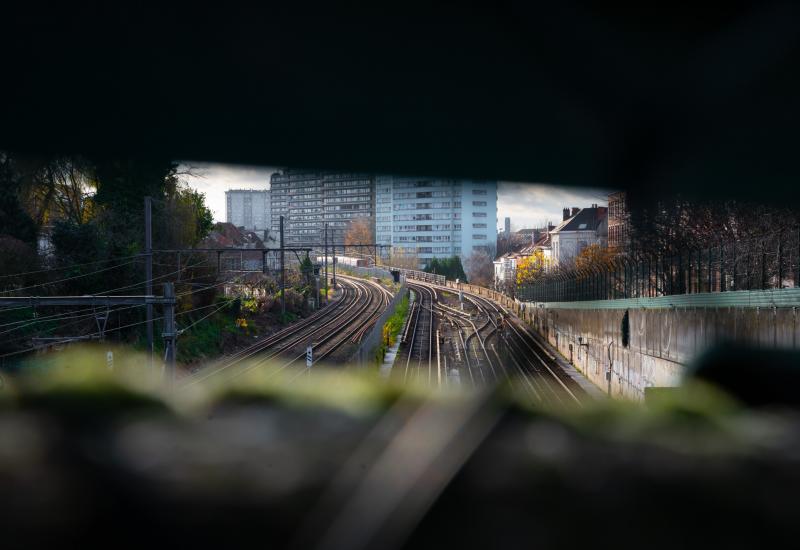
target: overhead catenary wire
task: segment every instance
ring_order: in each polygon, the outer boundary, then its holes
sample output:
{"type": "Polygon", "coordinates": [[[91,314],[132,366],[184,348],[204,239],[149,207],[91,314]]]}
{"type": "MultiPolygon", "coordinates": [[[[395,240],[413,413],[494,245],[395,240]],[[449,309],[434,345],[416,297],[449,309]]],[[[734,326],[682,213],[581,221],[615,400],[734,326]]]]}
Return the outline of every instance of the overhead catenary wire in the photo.
{"type": "MultiPolygon", "coordinates": [[[[124,329],[142,325],[149,321],[145,320],[127,324],[117,327],[104,330],[104,334],[119,331],[124,329]]],[[[176,314],[176,317],[182,316],[219,305],[214,303],[208,305],[190,309],[176,314]]],[[[7,357],[37,350],[39,347],[31,347],[0,355],[0,358],[7,357]]],[[[88,339],[100,335],[100,331],[96,331],[82,336],[88,339]]],[[[75,337],[64,337],[64,339],[59,341],[54,342],[51,344],[67,343],[75,337]]],[[[179,332],[179,334],[187,330],[200,321],[198,320],[179,332]]],[[[128,309],[136,307],[143,307],[144,303],[132,306],[128,306],[120,309],[128,309]]],[[[154,317],[153,321],[163,320],[164,316],[154,317]]],[[[219,307],[213,314],[230,304],[228,303],[219,307]]],[[[211,316],[211,315],[204,316],[201,320],[211,316]]],[[[233,302],[233,299],[228,302],[233,302]]]]}
{"type": "Polygon", "coordinates": [[[87,273],[64,278],[53,281],[42,283],[4,291],[0,291],[0,294],[6,294],[45,286],[57,284],[68,281],[87,277],[120,268],[135,263],[136,260],[94,271],[87,273]]]}
{"type": "MultiPolygon", "coordinates": [[[[71,321],[67,323],[61,323],[58,328],[62,329],[66,327],[74,326],[76,324],[89,317],[93,316],[94,312],[81,315],[75,315],[73,314],[88,310],[79,310],[78,312],[74,311],[67,312],[63,314],[57,314],[66,316],[65,321],[71,321]]],[[[176,299],[183,297],[225,284],[229,284],[232,281],[222,281],[217,283],[200,288],[185,291],[176,295],[176,299]]],[[[128,306],[115,308],[111,310],[115,313],[142,307],[146,304],[137,304],[128,306]]],[[[7,344],[30,338],[30,335],[25,335],[10,339],[5,339],[3,343],[7,344]]],[[[105,330],[106,333],[141,324],[145,322],[127,325],[113,329],[105,330]]],[[[48,320],[41,316],[40,318],[26,321],[31,325],[48,320]]],[[[2,332],[1,335],[24,327],[17,327],[17,328],[2,332]]],[[[181,315],[195,310],[194,309],[178,314],[181,315]]],[[[29,348],[30,351],[37,348],[29,348]]],[[[95,308],[91,308],[93,312],[95,308]]]]}
{"type": "MultiPolygon", "coordinates": [[[[123,290],[127,290],[146,285],[147,280],[136,283],[133,283],[128,285],[112,289],[101,291],[95,295],[103,295],[112,292],[117,292],[123,290]]],[[[188,265],[172,272],[160,275],[152,278],[151,281],[161,280],[178,274],[184,272],[185,270],[200,265],[199,264],[188,265]]],[[[189,278],[188,280],[205,277],[204,275],[189,278]]]]}
{"type": "MultiPolygon", "coordinates": [[[[177,331],[178,337],[195,326],[209,317],[217,313],[224,308],[230,306],[236,299],[229,299],[219,306],[218,308],[211,312],[196,320],[186,327],[182,328],[177,331]]],[[[200,309],[202,308],[196,308],[195,311],[200,309]]]]}
{"type": "MultiPolygon", "coordinates": [[[[12,332],[15,330],[41,322],[62,318],[72,318],[73,314],[85,312],[94,312],[96,308],[88,308],[80,310],[60,313],[51,315],[36,317],[32,319],[26,319],[0,324],[0,328],[17,325],[23,325],[16,328],[0,332],[0,335],[12,332]]],[[[212,288],[221,284],[226,284],[230,281],[226,281],[219,283],[210,285],[206,285],[202,288],[177,294],[178,297],[212,288]]],[[[107,293],[119,290],[127,289],[133,286],[141,286],[142,282],[137,284],[104,291],[95,295],[99,296],[107,293]]],[[[29,309],[33,306],[26,305],[2,310],[3,313],[16,310],[25,309],[29,309]]],[[[202,276],[186,279],[186,281],[190,281],[196,278],[202,278],[202,276]]],[[[86,317],[90,316],[94,313],[90,313],[83,316],[86,317]]],[[[201,283],[187,283],[185,284],[203,284],[201,283]]],[[[171,275],[169,274],[158,278],[160,278],[171,275]]],[[[131,308],[121,308],[125,310],[131,308]]],[[[130,306],[134,308],[139,306],[130,306]]]]}
{"type": "Polygon", "coordinates": [[[140,254],[132,255],[114,258],[110,258],[102,260],[98,260],[90,262],[75,264],[71,264],[59,267],[48,268],[32,271],[15,273],[3,275],[0,275],[0,279],[24,276],[34,274],[51,272],[56,271],[61,271],[67,269],[79,267],[83,267],[100,263],[104,263],[114,261],[120,261],[129,259],[142,257],[141,253],[140,254]]]}
{"type": "MultiPolygon", "coordinates": [[[[136,260],[144,256],[140,254],[115,259],[99,260],[96,262],[89,262],[82,264],[74,264],[65,267],[27,272],[0,276],[0,278],[14,277],[23,275],[62,270],[77,267],[112,261],[118,261],[126,259],[130,259],[131,261],[86,273],[81,274],[18,288],[0,291],[0,294],[6,294],[65,282],[76,279],[88,277],[97,274],[128,266],[136,262],[136,260]]],[[[205,263],[211,262],[206,257],[195,263],[188,264],[169,274],[154,277],[155,280],[164,278],[172,274],[176,274],[185,270],[195,268],[205,263]]],[[[145,285],[146,281],[142,282],[104,291],[96,294],[101,294],[145,285]]],[[[177,264],[158,264],[164,266],[177,267],[177,264]]]]}
{"type": "Polygon", "coordinates": [[[14,325],[18,325],[13,328],[4,331],[0,331],[0,335],[16,331],[31,325],[47,321],[60,320],[67,320],[79,317],[87,317],[93,315],[95,308],[87,308],[81,310],[71,311],[28,319],[13,322],[0,325],[0,328],[14,325]],[[82,312],[85,315],[77,315],[82,312]],[[84,312],[90,311],[92,313],[85,313],[84,312]]]}
{"type": "MultiPolygon", "coordinates": [[[[92,312],[80,315],[78,315],[84,310],[73,311],[46,317],[53,319],[63,318],[62,320],[71,322],[65,324],[61,323],[58,328],[63,328],[67,326],[71,326],[85,319],[94,315],[94,308],[92,308],[92,312]]],[[[232,278],[185,291],[176,295],[176,299],[224,285],[231,284],[235,284],[237,280],[241,279],[243,275],[239,274],[232,277],[232,278]]],[[[236,299],[230,299],[226,303],[221,305],[213,312],[194,322],[178,333],[183,333],[220,310],[236,299]]],[[[149,322],[145,320],[120,326],[110,329],[104,330],[103,333],[106,334],[141,325],[149,322]]],[[[0,355],[0,359],[33,351],[40,348],[34,347],[30,347],[25,349],[15,351],[0,355]]],[[[175,317],[189,314],[215,306],[216,304],[210,304],[178,313],[175,317]]],[[[114,308],[112,311],[117,313],[135,308],[143,307],[146,304],[137,304],[120,308],[114,308]]],[[[131,261],[126,263],[90,273],[81,276],[87,276],[96,273],[107,271],[128,265],[135,262],[131,261]]],[[[69,280],[78,277],[71,277],[56,281],[39,285],[34,285],[25,288],[32,288],[69,280]]],[[[203,284],[201,283],[190,283],[193,279],[197,279],[207,277],[204,275],[199,275],[180,282],[187,284],[203,284]]],[[[204,262],[204,260],[195,264],[188,265],[171,274],[174,274],[196,266],[204,262]]],[[[103,291],[102,294],[136,286],[141,286],[142,282],[140,284],[103,291]]],[[[37,319],[27,320],[29,325],[48,320],[43,317],[37,319]]],[[[50,345],[72,341],[76,337],[64,337],[63,340],[54,342],[50,345]]],[[[28,335],[18,337],[4,342],[9,343],[25,339],[31,337],[28,335]]],[[[101,332],[95,332],[81,336],[84,338],[91,338],[95,336],[99,336],[101,332]]],[[[6,309],[3,311],[12,311],[16,309],[25,309],[31,306],[22,306],[18,308],[6,309]]],[[[153,321],[159,321],[165,318],[162,316],[153,319],[153,321]]]]}

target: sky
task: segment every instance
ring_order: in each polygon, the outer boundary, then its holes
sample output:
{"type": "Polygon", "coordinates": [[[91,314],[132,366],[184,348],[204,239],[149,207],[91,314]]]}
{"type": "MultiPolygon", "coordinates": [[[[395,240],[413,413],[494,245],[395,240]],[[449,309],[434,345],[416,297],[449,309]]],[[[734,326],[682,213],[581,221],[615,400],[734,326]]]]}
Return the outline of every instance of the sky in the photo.
{"type": "MultiPolygon", "coordinates": [[[[560,222],[563,207],[586,207],[596,204],[603,206],[607,205],[608,191],[594,188],[562,187],[544,184],[501,182],[498,185],[498,224],[501,229],[506,216],[511,217],[512,228],[519,229],[542,226],[545,221],[560,222]]],[[[268,189],[270,176],[277,168],[205,163],[185,162],[181,166],[182,172],[189,168],[193,175],[183,176],[183,180],[191,187],[206,194],[206,203],[212,211],[215,221],[225,221],[225,199],[224,192],[229,189],[268,189]]]]}

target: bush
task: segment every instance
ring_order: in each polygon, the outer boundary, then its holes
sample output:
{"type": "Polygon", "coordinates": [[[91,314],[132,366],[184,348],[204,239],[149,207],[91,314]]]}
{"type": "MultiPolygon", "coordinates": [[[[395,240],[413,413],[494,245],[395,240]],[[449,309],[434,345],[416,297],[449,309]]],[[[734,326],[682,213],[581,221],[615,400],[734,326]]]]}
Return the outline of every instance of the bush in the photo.
{"type": "Polygon", "coordinates": [[[34,249],[23,241],[7,235],[0,235],[0,273],[4,278],[4,283],[15,283],[24,284],[25,277],[9,277],[9,275],[33,271],[39,268],[38,261],[38,257],[34,249]]]}
{"type": "Polygon", "coordinates": [[[463,282],[467,282],[467,279],[459,256],[451,256],[453,257],[442,259],[434,258],[429,261],[424,270],[425,272],[438,274],[445,276],[446,279],[453,280],[458,279],[463,282]]]}
{"type": "Polygon", "coordinates": [[[397,337],[402,329],[409,307],[409,300],[407,294],[397,306],[394,313],[388,318],[382,329],[382,342],[376,353],[376,361],[382,362],[387,349],[395,344],[397,337]]]}
{"type": "MultiPolygon", "coordinates": [[[[286,302],[286,312],[291,313],[297,316],[303,314],[307,308],[307,303],[304,295],[293,288],[287,288],[285,296],[286,302]]],[[[272,306],[273,311],[281,312],[281,303],[280,303],[282,292],[278,291],[275,296],[274,302],[272,306]]]]}

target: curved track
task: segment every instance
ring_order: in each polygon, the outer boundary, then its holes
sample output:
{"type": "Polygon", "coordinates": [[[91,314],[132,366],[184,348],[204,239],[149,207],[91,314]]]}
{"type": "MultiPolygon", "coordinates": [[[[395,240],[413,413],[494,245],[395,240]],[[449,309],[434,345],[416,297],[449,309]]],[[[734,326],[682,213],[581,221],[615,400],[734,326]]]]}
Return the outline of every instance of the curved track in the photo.
{"type": "Polygon", "coordinates": [[[413,378],[425,380],[434,385],[454,384],[479,387],[504,382],[527,394],[536,402],[559,404],[580,404],[585,397],[584,391],[561,368],[553,356],[518,318],[506,308],[484,297],[464,292],[464,310],[439,299],[456,294],[454,289],[414,280],[407,283],[419,298],[412,309],[400,351],[393,370],[405,380],[413,378]],[[432,342],[426,346],[420,342],[432,342]]]}
{"type": "Polygon", "coordinates": [[[328,358],[347,343],[357,344],[374,324],[391,299],[392,294],[376,282],[341,275],[338,281],[343,289],[340,299],[310,316],[220,361],[185,379],[181,387],[187,387],[210,380],[231,379],[270,363],[279,365],[278,371],[297,365],[305,365],[306,347],[311,344],[314,364],[328,358]],[[288,362],[282,363],[278,357],[289,358],[288,362]]]}

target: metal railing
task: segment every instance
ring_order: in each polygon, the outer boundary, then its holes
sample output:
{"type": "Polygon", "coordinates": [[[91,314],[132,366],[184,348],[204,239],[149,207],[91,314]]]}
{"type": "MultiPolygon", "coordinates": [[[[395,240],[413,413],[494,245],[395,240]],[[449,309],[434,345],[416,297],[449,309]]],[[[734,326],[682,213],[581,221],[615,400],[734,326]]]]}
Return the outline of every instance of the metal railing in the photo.
{"type": "Polygon", "coordinates": [[[740,241],[723,243],[713,246],[684,249],[672,254],[645,253],[621,254],[603,264],[588,265],[582,268],[557,269],[541,275],[535,282],[516,286],[516,298],[523,301],[554,302],[654,297],[681,294],[790,288],[800,287],[800,227],[740,241]]]}
{"type": "Polygon", "coordinates": [[[424,272],[423,271],[392,267],[388,269],[399,271],[404,278],[409,279],[413,279],[425,282],[433,283],[441,285],[444,285],[446,280],[445,276],[441,275],[424,272]]]}

